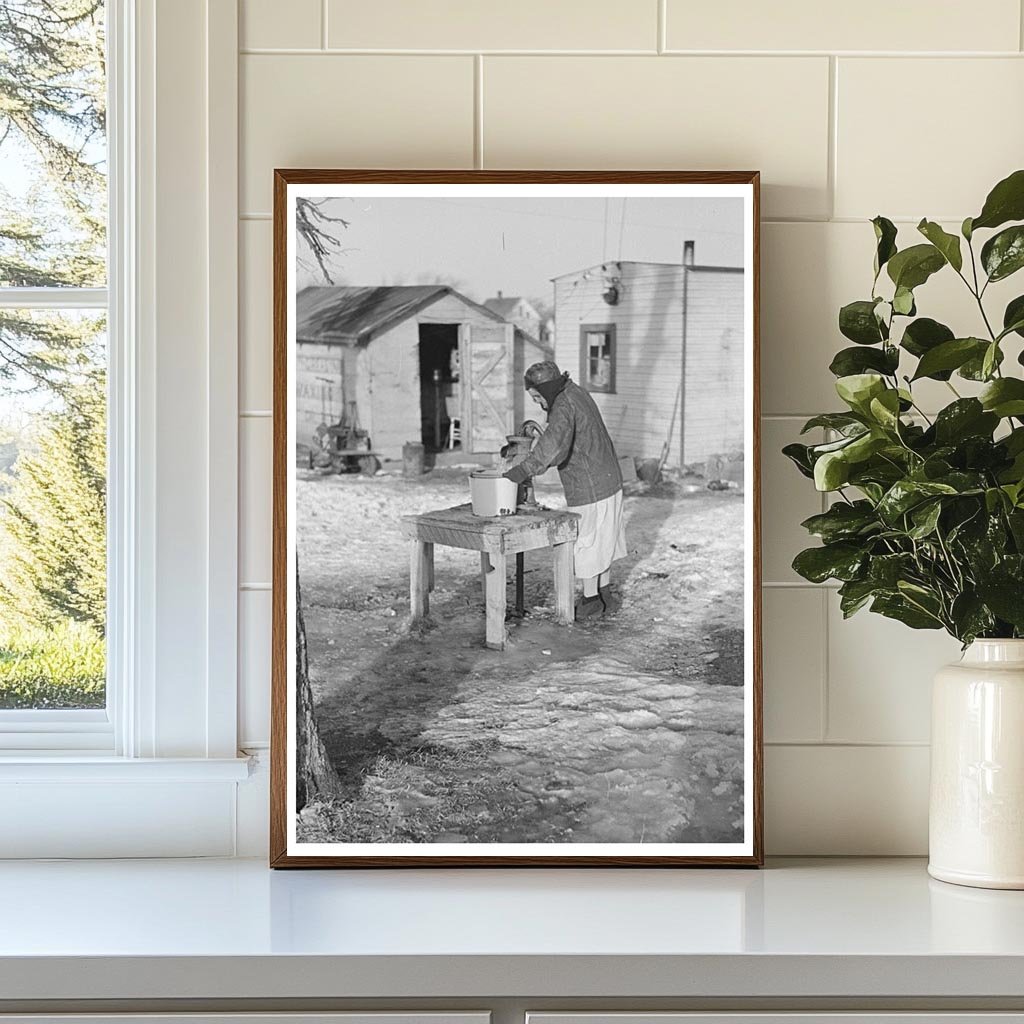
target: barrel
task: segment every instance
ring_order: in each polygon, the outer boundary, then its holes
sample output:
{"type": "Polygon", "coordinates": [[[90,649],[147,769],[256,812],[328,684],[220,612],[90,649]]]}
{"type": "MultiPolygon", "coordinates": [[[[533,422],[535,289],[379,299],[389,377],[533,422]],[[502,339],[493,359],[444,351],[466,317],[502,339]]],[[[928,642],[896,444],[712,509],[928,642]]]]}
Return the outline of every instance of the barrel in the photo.
{"type": "Polygon", "coordinates": [[[403,447],[403,473],[405,477],[420,477],[424,472],[424,465],[425,449],[423,443],[413,442],[407,442],[403,447]]]}

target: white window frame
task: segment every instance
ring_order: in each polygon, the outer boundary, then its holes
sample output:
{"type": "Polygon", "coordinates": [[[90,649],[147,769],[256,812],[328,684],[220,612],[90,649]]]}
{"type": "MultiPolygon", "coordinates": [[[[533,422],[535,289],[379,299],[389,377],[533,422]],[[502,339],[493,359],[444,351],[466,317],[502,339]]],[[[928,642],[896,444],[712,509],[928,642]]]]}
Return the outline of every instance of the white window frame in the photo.
{"type": "Polygon", "coordinates": [[[0,814],[16,844],[0,847],[1,856],[157,855],[178,840],[168,830],[207,820],[192,844],[203,852],[231,853],[223,824],[225,790],[248,776],[248,763],[237,752],[238,444],[237,353],[237,0],[107,0],[108,70],[109,263],[107,289],[4,290],[3,304],[108,309],[108,709],[0,712],[0,814]],[[15,792],[25,781],[54,787],[45,820],[15,792]],[[158,815],[144,786],[167,783],[158,815]],[[73,830],[92,821],[90,845],[82,846],[73,830]],[[133,783],[111,802],[110,780],[133,783]],[[110,832],[109,852],[98,832],[110,832]]]}
{"type": "Polygon", "coordinates": [[[0,753],[27,751],[55,753],[87,751],[112,754],[116,749],[114,718],[118,704],[118,684],[125,672],[117,649],[123,642],[124,624],[119,603],[121,588],[113,584],[122,577],[124,558],[123,516],[118,513],[133,482],[124,475],[122,450],[127,439],[127,418],[132,412],[124,407],[126,368],[131,346],[125,343],[129,334],[122,307],[126,289],[120,283],[132,263],[126,256],[133,226],[130,206],[124,201],[135,172],[130,139],[133,110],[131,81],[134,47],[129,44],[129,25],[133,4],[124,0],[105,0],[107,52],[107,149],[108,163],[107,287],[79,287],[0,288],[0,308],[65,311],[101,311],[107,314],[108,443],[107,450],[108,511],[107,520],[107,583],[108,587],[106,701],[104,709],[0,709],[0,753]]]}

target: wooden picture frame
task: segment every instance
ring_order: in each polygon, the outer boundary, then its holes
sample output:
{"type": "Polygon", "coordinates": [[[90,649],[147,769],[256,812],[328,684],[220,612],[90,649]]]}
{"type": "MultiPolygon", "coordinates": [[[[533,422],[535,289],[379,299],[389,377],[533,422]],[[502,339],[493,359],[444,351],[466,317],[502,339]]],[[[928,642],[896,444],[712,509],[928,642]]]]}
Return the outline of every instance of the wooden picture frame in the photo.
{"type": "MultiPolygon", "coordinates": [[[[273,271],[274,397],[273,397],[273,604],[272,604],[271,832],[270,833],[270,866],[281,867],[398,867],[399,866],[495,867],[495,866],[756,866],[763,864],[763,737],[762,737],[759,342],[759,175],[757,171],[724,171],[725,172],[611,171],[454,171],[454,170],[276,169],[274,182],[274,271],[273,271]],[[389,832],[379,826],[386,839],[375,839],[379,821],[391,822],[382,808],[406,807],[412,792],[420,803],[436,800],[443,806],[448,795],[433,776],[419,789],[401,790],[401,772],[409,766],[388,760],[388,755],[374,754],[373,742],[385,746],[391,729],[409,729],[406,718],[395,724],[406,709],[400,708],[404,684],[416,693],[415,700],[429,700],[433,720],[445,719],[444,695],[436,697],[410,666],[409,649],[425,651],[424,658],[460,657],[447,651],[443,631],[448,628],[449,606],[460,608],[468,603],[469,610],[450,613],[460,630],[468,628],[469,616],[478,616],[480,646],[465,657],[472,657],[471,678],[477,681],[493,672],[508,687],[517,679],[508,667],[515,658],[524,657],[522,670],[531,680],[549,680],[550,687],[537,686],[538,692],[549,690],[555,702],[561,699],[558,682],[577,671],[577,660],[562,656],[559,638],[581,636],[597,653],[578,664],[602,664],[600,642],[618,628],[612,614],[598,628],[584,623],[558,628],[544,596],[550,586],[547,570],[534,570],[529,586],[542,604],[535,606],[536,617],[516,628],[517,644],[501,654],[483,651],[483,618],[473,606],[468,582],[448,604],[440,603],[441,622],[430,631],[416,621],[417,600],[424,614],[434,585],[434,543],[445,544],[438,524],[421,522],[430,517],[406,515],[404,524],[394,516],[381,525],[380,573],[389,572],[393,591],[398,572],[394,553],[400,544],[412,545],[410,596],[388,607],[367,604],[365,632],[343,601],[325,611],[315,603],[334,593],[332,580],[356,579],[359,573],[346,571],[345,530],[333,519],[324,524],[322,515],[318,520],[316,544],[306,526],[313,521],[297,512],[297,493],[324,495],[325,509],[352,493],[376,487],[378,478],[383,478],[374,463],[382,458],[397,460],[402,436],[409,441],[400,449],[407,462],[385,462],[388,492],[402,495],[407,510],[418,481],[398,478],[399,466],[415,474],[423,446],[429,437],[434,447],[448,445],[448,452],[463,451],[475,457],[499,443],[486,435],[488,417],[501,416],[505,425],[513,422],[513,412],[504,409],[504,400],[514,407],[515,417],[530,413],[520,376],[526,364],[536,361],[537,347],[530,347],[530,340],[543,339],[544,328],[534,324],[506,326],[495,300],[484,301],[483,294],[467,296],[450,284],[391,284],[398,270],[392,273],[382,242],[376,255],[383,275],[371,281],[364,269],[343,286],[323,287],[303,298],[302,349],[310,353],[298,370],[298,286],[309,273],[299,263],[303,252],[312,270],[324,269],[323,254],[306,248],[304,227],[296,217],[313,218],[321,236],[334,239],[349,230],[349,220],[340,217],[341,202],[353,203],[352,210],[371,209],[384,219],[386,204],[415,200],[394,210],[425,210],[421,236],[429,234],[427,218],[435,216],[428,201],[447,202],[451,235],[463,235],[466,251],[478,244],[478,226],[481,220],[507,217],[513,235],[521,222],[536,225],[542,215],[531,213],[529,202],[557,199],[562,205],[581,201],[574,209],[589,211],[582,221],[590,217],[595,201],[604,200],[604,247],[617,232],[620,250],[615,260],[607,259],[605,250],[594,260],[591,269],[597,275],[599,292],[588,291],[593,283],[582,266],[566,265],[563,303],[559,309],[559,274],[548,274],[555,281],[554,339],[545,351],[570,353],[559,365],[575,377],[580,357],[580,322],[567,312],[577,296],[586,294],[598,308],[580,311],[591,323],[613,323],[617,366],[611,393],[595,393],[592,398],[605,404],[601,411],[617,449],[636,448],[618,456],[627,477],[636,467],[642,479],[635,486],[639,493],[662,493],[657,488],[668,488],[667,515],[674,515],[683,495],[694,495],[694,508],[717,499],[708,496],[706,483],[713,483],[720,494],[721,508],[729,511],[730,522],[743,522],[734,527],[742,565],[731,558],[729,575],[714,576],[709,582],[688,582],[671,571],[644,571],[633,553],[630,579],[636,587],[660,585],[667,578],[680,588],[690,588],[692,598],[673,598],[682,608],[706,599],[705,591],[728,577],[730,589],[715,610],[731,614],[730,647],[721,660],[716,649],[699,653],[693,645],[679,648],[677,638],[695,633],[683,618],[681,624],[659,622],[657,614],[642,626],[634,625],[630,637],[650,627],[686,664],[675,668],[655,665],[652,661],[643,670],[623,668],[623,662],[610,677],[610,687],[620,686],[619,710],[591,711],[587,704],[564,714],[582,716],[576,722],[608,721],[608,715],[629,724],[630,699],[621,695],[631,688],[641,702],[648,685],[669,694],[666,705],[692,699],[695,708],[703,707],[702,702],[716,701],[717,714],[730,716],[718,737],[729,769],[705,763],[707,776],[722,769],[721,781],[712,787],[708,777],[691,774],[692,788],[686,790],[681,768],[678,781],[661,770],[647,780],[647,789],[630,790],[631,773],[623,769],[621,786],[615,785],[617,811],[601,817],[612,804],[612,782],[608,782],[607,805],[590,790],[592,802],[574,812],[572,778],[582,786],[588,778],[585,772],[571,775],[570,782],[559,776],[549,791],[540,787],[534,798],[536,809],[525,797],[494,815],[487,809],[465,810],[462,803],[453,803],[457,821],[485,822],[471,835],[468,831],[430,833],[430,816],[401,821],[409,833],[389,832]],[[621,257],[628,215],[651,199],[659,203],[721,203],[742,226],[718,233],[728,235],[743,254],[739,264],[694,263],[693,243],[680,237],[678,251],[685,252],[682,261],[628,260],[621,257]],[[396,425],[414,402],[408,393],[388,400],[381,367],[390,366],[385,358],[415,360],[416,356],[387,357],[371,348],[387,333],[381,325],[417,320],[419,364],[416,370],[421,395],[427,395],[429,365],[424,362],[425,340],[433,329],[439,337],[450,324],[438,322],[425,326],[424,317],[408,311],[429,307],[418,304],[444,301],[462,303],[466,324],[459,320],[458,337],[449,332],[443,352],[450,353],[450,368],[434,366],[435,399],[423,398],[411,424],[396,425]],[[661,403],[660,419],[656,420],[666,441],[659,452],[653,433],[638,434],[639,427],[626,428],[643,418],[628,409],[613,420],[608,400],[618,400],[630,389],[626,360],[633,366],[645,365],[636,351],[629,355],[629,331],[618,325],[626,322],[622,316],[654,287],[669,289],[663,302],[674,310],[683,309],[678,350],[670,347],[675,344],[676,328],[659,333],[647,323],[649,352],[661,347],[679,357],[666,358],[666,370],[648,374],[651,383],[633,393],[634,411],[638,406],[648,418],[657,404],[661,403]],[[345,737],[355,737],[358,729],[364,728],[353,708],[371,706],[375,694],[395,691],[394,703],[387,708],[391,718],[382,719],[376,736],[358,731],[358,743],[348,744],[345,737]],[[648,822],[620,824],[616,815],[641,805],[646,798],[652,807],[651,834],[672,836],[727,836],[729,841],[646,841],[648,822]],[[368,670],[378,682],[376,690],[364,681],[360,645],[369,644],[375,635],[401,649],[389,661],[388,646],[368,670]],[[717,420],[702,428],[696,425],[705,392],[718,406],[732,409],[733,421],[726,429],[717,420]],[[340,628],[341,643],[326,635],[334,627],[312,624],[307,643],[308,610],[303,618],[297,571],[303,575],[302,590],[312,596],[313,619],[346,623],[340,628]],[[691,310],[729,306],[734,317],[729,328],[697,322],[694,311],[687,321],[686,302],[691,310]],[[509,378],[479,380],[488,344],[496,346],[494,360],[509,365],[509,378]],[[730,397],[728,403],[706,378],[688,391],[687,374],[707,373],[708,362],[700,363],[708,351],[714,356],[711,366],[730,397]],[[319,566],[320,552],[330,551],[331,570],[318,568],[307,585],[307,571],[300,559],[296,570],[296,551],[301,544],[309,560],[319,566]],[[545,647],[542,654],[530,650],[525,630],[541,630],[555,650],[545,647]],[[440,411],[440,391],[449,376],[459,387],[459,396],[445,398],[447,412],[440,411]],[[679,464],[675,482],[651,485],[644,480],[655,471],[665,474],[679,464]],[[299,440],[308,436],[317,408],[309,408],[319,400],[324,409],[315,441],[299,440]],[[692,453],[700,454],[702,469],[719,475],[713,480],[694,475],[692,453]],[[587,819],[592,830],[582,839],[565,823],[587,819]],[[334,739],[321,741],[316,722],[331,720],[334,739]],[[341,694],[357,675],[363,688],[351,699],[334,696],[341,694]],[[545,819],[542,809],[560,800],[557,826],[545,819]],[[726,447],[728,437],[742,437],[740,448],[724,454],[708,447],[726,447]],[[375,792],[388,792],[387,803],[374,803],[366,794],[372,781],[375,792]],[[671,419],[666,433],[667,393],[675,389],[677,398],[671,404],[671,419]],[[523,821],[513,842],[501,830],[513,827],[507,823],[523,821]],[[358,471],[352,476],[332,476],[335,469],[350,467],[358,471]],[[703,438],[703,448],[687,447],[686,438],[703,438]],[[743,611],[738,640],[736,640],[736,607],[743,611]],[[395,622],[380,625],[369,609],[395,622]],[[381,409],[369,408],[370,401],[392,402],[381,409]],[[419,839],[392,841],[397,834],[419,836],[419,839]],[[322,695],[317,696],[309,679],[319,680],[322,695]],[[476,402],[473,389],[491,389],[476,402]],[[333,688],[329,712],[324,687],[333,688]],[[713,691],[711,677],[719,671],[718,689],[713,691]],[[376,312],[386,307],[386,313],[365,315],[372,305],[376,312]],[[536,820],[539,826],[536,839],[529,823],[536,820]],[[621,224],[610,220],[621,207],[621,224]],[[343,762],[344,772],[340,783],[336,767],[343,762]],[[360,423],[372,419],[371,430],[362,429],[360,423]],[[307,471],[303,445],[310,446],[307,471]],[[503,835],[498,842],[484,839],[488,835],[503,835]],[[503,359],[499,345],[505,344],[508,359],[503,359]],[[403,543],[397,529],[405,529],[407,538],[403,543]],[[560,333],[564,319],[566,340],[563,344],[560,333]],[[607,840],[591,841],[593,836],[608,836],[607,840]],[[712,793],[724,794],[719,805],[712,793]],[[609,304],[607,293],[613,292],[615,303],[609,304]],[[712,302],[710,297],[717,287],[719,297],[712,302]],[[682,807],[677,820],[673,815],[676,806],[682,807]],[[494,208],[483,210],[485,198],[494,208]],[[728,670],[714,666],[727,661],[728,670]],[[667,690],[658,681],[668,678],[667,690]],[[622,442],[619,438],[630,436],[634,441],[622,442]],[[304,416],[301,433],[297,421],[304,416]],[[741,313],[737,313],[737,303],[742,301],[741,313]],[[742,372],[728,369],[742,365],[742,372]],[[726,817],[738,815],[730,824],[726,817]],[[300,406],[298,391],[304,395],[300,406]]],[[[496,759],[504,733],[520,720],[518,712],[504,711],[503,723],[486,720],[486,713],[478,710],[465,728],[470,731],[473,760],[463,771],[470,792],[479,769],[480,782],[504,772],[506,784],[515,788],[518,777],[511,768],[502,767],[509,758],[496,759]]],[[[481,551],[481,565],[493,571],[484,577],[489,616],[491,594],[504,606],[506,588],[495,582],[494,564],[500,564],[504,573],[506,544],[520,552],[516,560],[522,577],[523,548],[507,541],[509,522],[473,518],[464,511],[463,534],[471,537],[463,546],[481,551]],[[495,542],[496,530],[505,530],[495,542]]],[[[631,754],[638,765],[645,760],[643,743],[651,742],[651,751],[663,750],[693,769],[698,754],[683,753],[699,732],[693,715],[665,711],[645,741],[628,732],[631,754]]],[[[702,544],[684,544],[682,535],[657,549],[672,566],[700,565],[702,544]]],[[[422,776],[436,770],[440,779],[461,778],[442,758],[448,757],[447,747],[439,755],[438,767],[428,760],[436,755],[432,740],[425,739],[422,747],[411,743],[403,747],[427,759],[427,768],[415,766],[422,776]]],[[[445,253],[457,253],[447,231],[436,232],[430,237],[438,263],[423,268],[446,281],[445,253]]],[[[501,630],[500,643],[492,646],[504,647],[508,642],[505,624],[488,620],[488,628],[501,630]]],[[[476,262],[481,268],[499,263],[488,247],[476,262]]],[[[665,230],[661,225],[634,228],[626,237],[648,237],[644,232],[665,230]]],[[[555,618],[564,617],[565,595],[556,588],[555,618]]],[[[400,239],[389,251],[403,252],[423,242],[400,239]]],[[[532,755],[531,771],[544,771],[543,753],[532,755]]],[[[552,737],[565,722],[559,714],[550,715],[552,737]]],[[[558,580],[558,552],[571,550],[560,540],[557,548],[555,577],[558,580]]],[[[369,520],[360,519],[358,527],[365,538],[369,520]]],[[[629,636],[616,648],[617,655],[628,648],[629,636]]],[[[438,547],[440,553],[454,560],[457,553],[438,547]]],[[[619,768],[613,765],[606,773],[619,779],[619,768]]],[[[446,493],[460,495],[457,480],[446,493]]],[[[355,260],[369,260],[364,248],[355,260]]],[[[579,517],[572,524],[573,537],[577,535],[579,517]]],[[[366,573],[364,553],[358,572],[366,573]]],[[[504,252],[505,230],[500,231],[500,243],[504,252]]],[[[585,228],[597,237],[595,223],[585,228]]],[[[700,246],[701,228],[693,229],[700,246]]],[[[570,235],[575,228],[565,228],[562,234],[570,235]]],[[[570,577],[569,617],[572,616],[570,577]]],[[[405,231],[404,221],[394,231],[405,231]]],[[[617,614],[639,614],[637,609],[617,614]]],[[[468,480],[464,501],[469,501],[468,480]]],[[[601,597],[602,607],[612,606],[601,597]]],[[[480,688],[474,691],[479,705],[480,688]]],[[[516,596],[522,599],[522,583],[516,596]]],[[[498,230],[488,237],[498,239],[498,230]]],[[[641,768],[633,770],[640,779],[641,768]]]]}

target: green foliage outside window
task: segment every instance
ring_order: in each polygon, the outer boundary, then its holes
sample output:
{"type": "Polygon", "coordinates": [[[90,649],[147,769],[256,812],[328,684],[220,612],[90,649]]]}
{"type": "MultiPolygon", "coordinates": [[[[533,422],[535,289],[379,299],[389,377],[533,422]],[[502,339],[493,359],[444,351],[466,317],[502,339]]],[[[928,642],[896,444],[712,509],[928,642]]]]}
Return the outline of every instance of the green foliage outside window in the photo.
{"type": "MultiPolygon", "coordinates": [[[[106,377],[101,317],[0,306],[0,708],[95,707],[105,702],[106,377]]],[[[5,288],[73,288],[106,284],[106,66],[103,0],[0,0],[0,302],[5,288]]]]}

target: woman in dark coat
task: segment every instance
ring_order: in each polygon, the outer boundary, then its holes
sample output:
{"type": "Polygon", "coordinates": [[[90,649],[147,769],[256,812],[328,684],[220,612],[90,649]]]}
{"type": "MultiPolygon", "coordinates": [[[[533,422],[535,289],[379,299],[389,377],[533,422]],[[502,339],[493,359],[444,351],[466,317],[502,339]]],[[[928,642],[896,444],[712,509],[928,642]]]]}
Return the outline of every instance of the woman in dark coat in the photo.
{"type": "Polygon", "coordinates": [[[574,550],[575,574],[582,579],[583,597],[576,607],[576,619],[582,619],[604,615],[611,562],[626,555],[623,513],[622,478],[615,449],[599,411],[591,395],[569,379],[569,374],[561,372],[556,364],[548,361],[534,364],[525,372],[524,383],[529,394],[548,414],[547,427],[530,454],[503,475],[519,484],[542,473],[551,466],[557,466],[569,510],[580,515],[579,531],[574,550]]]}

